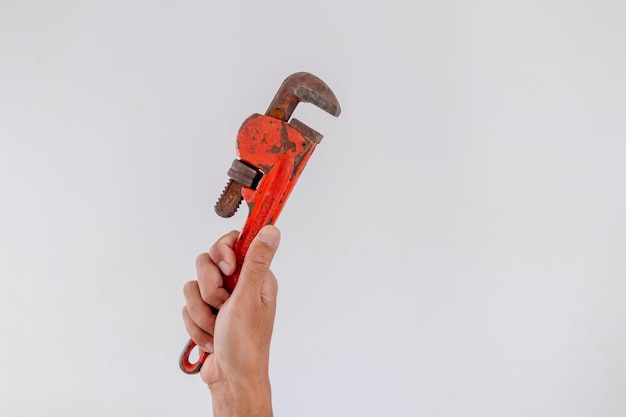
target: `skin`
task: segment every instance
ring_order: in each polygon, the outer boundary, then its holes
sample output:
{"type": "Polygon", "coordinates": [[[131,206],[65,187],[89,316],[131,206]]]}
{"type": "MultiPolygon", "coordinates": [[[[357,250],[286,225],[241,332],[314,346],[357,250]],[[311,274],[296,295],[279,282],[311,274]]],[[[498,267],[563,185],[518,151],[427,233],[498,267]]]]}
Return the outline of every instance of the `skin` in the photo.
{"type": "Polygon", "coordinates": [[[198,256],[196,262],[197,280],[186,283],[184,287],[185,305],[183,309],[183,321],[190,336],[202,349],[210,354],[201,369],[201,377],[211,391],[214,417],[272,417],[271,390],[268,368],[270,344],[276,308],[277,282],[269,267],[280,242],[280,231],[274,226],[265,226],[249,247],[235,290],[230,295],[223,287],[223,277],[232,274],[235,264],[234,244],[239,232],[233,231],[219,238],[209,251],[198,256]]]}

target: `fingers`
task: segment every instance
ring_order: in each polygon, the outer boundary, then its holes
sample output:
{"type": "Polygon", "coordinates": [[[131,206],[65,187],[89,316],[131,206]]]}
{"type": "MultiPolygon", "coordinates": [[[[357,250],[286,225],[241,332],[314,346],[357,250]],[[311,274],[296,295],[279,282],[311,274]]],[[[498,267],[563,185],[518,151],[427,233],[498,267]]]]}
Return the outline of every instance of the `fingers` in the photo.
{"type": "Polygon", "coordinates": [[[210,353],[214,353],[213,337],[212,335],[204,331],[198,326],[194,323],[189,314],[185,305],[182,311],[183,321],[186,329],[191,338],[202,350],[210,353]]]}
{"type": "Polygon", "coordinates": [[[200,296],[205,303],[218,309],[228,299],[229,295],[227,291],[223,287],[223,281],[222,274],[208,253],[203,253],[197,257],[196,261],[197,281],[200,296]]]}
{"type": "Polygon", "coordinates": [[[246,255],[237,286],[239,294],[243,294],[248,293],[255,296],[259,295],[263,287],[263,292],[268,294],[275,293],[275,279],[270,271],[271,262],[278,247],[280,239],[280,231],[274,226],[271,225],[263,227],[251,244],[246,255]]]}
{"type": "Polygon", "coordinates": [[[213,335],[215,322],[215,314],[209,305],[202,298],[197,281],[189,281],[183,288],[183,292],[185,300],[186,311],[195,324],[204,331],[213,335]]]}
{"type": "Polygon", "coordinates": [[[233,230],[219,239],[209,250],[209,255],[214,264],[218,266],[221,271],[225,276],[229,276],[235,271],[236,259],[233,247],[239,235],[238,231],[233,230]]]}
{"type": "Polygon", "coordinates": [[[201,296],[197,281],[190,281],[184,286],[183,291],[186,303],[183,309],[183,320],[186,328],[190,336],[203,350],[213,353],[213,338],[216,316],[209,305],[205,303],[201,296]]]}
{"type": "Polygon", "coordinates": [[[223,286],[222,274],[230,274],[234,268],[235,260],[235,255],[232,248],[238,236],[238,231],[233,231],[221,237],[210,249],[209,252],[199,255],[196,260],[197,280],[186,283],[183,289],[186,304],[183,310],[183,320],[190,337],[205,351],[213,352],[213,339],[216,317],[216,312],[212,308],[219,309],[230,296],[223,286]]]}
{"type": "MultiPolygon", "coordinates": [[[[218,309],[229,299],[230,295],[223,287],[223,277],[231,274],[235,271],[236,260],[233,248],[239,234],[236,230],[223,236],[209,249],[208,253],[200,254],[196,260],[197,281],[190,281],[184,286],[185,306],[183,310],[183,320],[188,333],[201,349],[213,353],[213,338],[218,309]]],[[[249,247],[241,272],[236,290],[238,297],[252,297],[263,302],[266,307],[275,306],[277,287],[276,279],[269,268],[280,241],[280,232],[275,226],[265,226],[259,233],[249,247]]],[[[273,312],[274,308],[264,309],[268,314],[273,312]]]]}
{"type": "Polygon", "coordinates": [[[208,253],[204,253],[198,256],[196,260],[196,266],[198,283],[202,299],[208,304],[218,309],[229,298],[229,294],[223,287],[223,275],[230,275],[234,269],[235,261],[235,255],[232,248],[238,236],[238,231],[233,231],[221,237],[210,249],[208,253]]]}

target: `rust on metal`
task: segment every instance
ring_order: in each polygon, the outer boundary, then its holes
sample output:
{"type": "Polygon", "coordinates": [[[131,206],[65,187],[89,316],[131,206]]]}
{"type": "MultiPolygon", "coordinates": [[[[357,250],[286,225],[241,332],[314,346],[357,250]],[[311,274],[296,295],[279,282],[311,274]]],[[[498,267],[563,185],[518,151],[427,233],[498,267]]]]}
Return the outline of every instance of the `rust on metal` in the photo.
{"type": "MultiPolygon", "coordinates": [[[[290,119],[297,104],[301,102],[310,103],[336,117],[342,112],[337,98],[327,85],[313,74],[300,72],[287,77],[281,85],[265,114],[253,114],[245,120],[239,130],[236,140],[238,159],[234,161],[228,173],[230,179],[215,206],[216,212],[223,217],[232,217],[244,199],[247,203],[249,211],[248,216],[234,247],[236,258],[235,272],[231,275],[223,277],[224,288],[230,293],[234,290],[249,246],[262,227],[276,222],[288,198],[311,155],[324,136],[297,119],[290,119]]],[[[190,339],[179,360],[180,368],[187,373],[198,373],[208,354],[203,354],[196,363],[190,363],[189,355],[195,344],[190,339]]]]}
{"type": "Polygon", "coordinates": [[[234,160],[228,172],[230,179],[215,205],[215,210],[218,215],[225,218],[232,217],[237,211],[243,199],[241,192],[243,186],[244,187],[255,189],[259,181],[262,176],[262,172],[241,160],[234,160]]]}
{"type": "Polygon", "coordinates": [[[227,183],[221,195],[215,205],[215,211],[220,217],[227,218],[232,217],[237,211],[243,199],[241,194],[242,184],[239,183],[231,179],[227,183]]]}
{"type": "Polygon", "coordinates": [[[287,77],[281,85],[269,106],[266,115],[279,119],[285,122],[289,120],[294,110],[299,102],[311,103],[330,114],[336,117],[342,112],[338,101],[331,89],[320,79],[312,74],[305,72],[299,72],[287,77]]]}

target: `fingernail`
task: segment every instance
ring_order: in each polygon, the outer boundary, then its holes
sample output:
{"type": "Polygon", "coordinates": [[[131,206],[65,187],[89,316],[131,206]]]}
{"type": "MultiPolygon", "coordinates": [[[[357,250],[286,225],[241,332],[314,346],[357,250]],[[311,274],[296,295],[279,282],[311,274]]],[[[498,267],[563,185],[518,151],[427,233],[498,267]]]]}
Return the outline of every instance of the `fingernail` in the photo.
{"type": "Polygon", "coordinates": [[[207,342],[205,345],[206,349],[211,353],[214,353],[214,346],[212,342],[207,342]]]}
{"type": "Polygon", "coordinates": [[[223,260],[218,263],[218,266],[221,271],[224,275],[229,276],[231,273],[232,268],[230,264],[227,262],[223,260]]]}
{"type": "Polygon", "coordinates": [[[280,234],[277,228],[272,226],[266,226],[260,231],[258,236],[259,240],[272,246],[276,246],[280,238],[280,234]]]}

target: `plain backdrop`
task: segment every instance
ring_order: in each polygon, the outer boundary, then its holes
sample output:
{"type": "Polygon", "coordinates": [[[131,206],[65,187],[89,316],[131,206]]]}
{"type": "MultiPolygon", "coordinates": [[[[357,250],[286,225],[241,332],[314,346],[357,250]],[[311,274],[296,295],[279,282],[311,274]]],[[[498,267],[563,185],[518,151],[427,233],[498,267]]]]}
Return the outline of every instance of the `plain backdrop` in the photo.
{"type": "Polygon", "coordinates": [[[623,416],[626,412],[626,4],[623,0],[303,1],[0,1],[0,416],[211,416],[210,394],[198,377],[184,375],[178,368],[178,356],[188,338],[181,321],[182,285],[195,277],[194,259],[224,233],[242,227],[247,209],[226,221],[212,211],[235,153],[235,136],[242,121],[253,112],[264,112],[283,79],[296,71],[310,71],[326,81],[340,100],[344,113],[336,119],[309,105],[300,105],[294,115],[325,135],[277,222],[284,239],[272,267],[279,279],[279,303],[270,362],[276,416],[507,416],[534,417],[623,416]]]}

